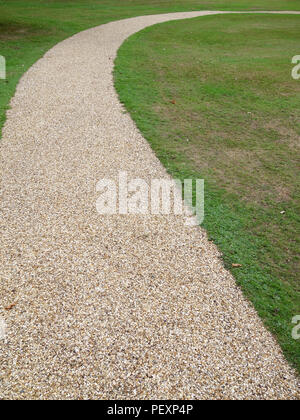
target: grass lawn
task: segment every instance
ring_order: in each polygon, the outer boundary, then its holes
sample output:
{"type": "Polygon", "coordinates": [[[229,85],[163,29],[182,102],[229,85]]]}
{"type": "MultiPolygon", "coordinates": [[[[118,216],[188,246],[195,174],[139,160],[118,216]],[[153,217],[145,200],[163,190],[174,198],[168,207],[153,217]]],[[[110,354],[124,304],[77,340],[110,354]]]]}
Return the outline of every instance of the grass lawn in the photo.
{"type": "Polygon", "coordinates": [[[0,1],[0,54],[7,59],[7,81],[0,80],[0,136],[5,117],[5,113],[11,97],[14,93],[17,83],[24,72],[51,47],[60,41],[82,30],[111,21],[140,15],[191,10],[296,10],[300,10],[300,0],[5,0],[0,1]]]}
{"type": "Polygon", "coordinates": [[[204,178],[206,185],[205,219],[204,226],[212,239],[223,253],[226,266],[230,269],[246,295],[253,303],[265,323],[276,336],[288,360],[300,371],[300,343],[291,337],[292,317],[300,313],[299,275],[300,269],[300,109],[300,82],[291,78],[292,57],[300,53],[300,16],[260,15],[219,15],[161,24],[148,28],[133,36],[122,45],[116,62],[115,81],[120,97],[161,161],[175,178],[204,178]],[[231,268],[234,263],[242,264],[242,268],[231,268]]]}

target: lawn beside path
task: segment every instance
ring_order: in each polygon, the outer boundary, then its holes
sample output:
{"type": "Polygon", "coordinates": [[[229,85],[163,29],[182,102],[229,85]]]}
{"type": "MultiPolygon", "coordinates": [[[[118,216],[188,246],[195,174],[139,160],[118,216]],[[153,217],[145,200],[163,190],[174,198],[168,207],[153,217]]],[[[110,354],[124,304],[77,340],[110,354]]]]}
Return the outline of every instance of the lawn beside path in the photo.
{"type": "Polygon", "coordinates": [[[299,169],[300,123],[299,114],[300,82],[292,78],[292,57],[299,53],[300,34],[299,30],[300,16],[284,15],[246,15],[219,15],[178,22],[169,22],[148,28],[133,36],[122,45],[116,61],[115,82],[121,100],[163,164],[174,178],[204,178],[206,193],[204,227],[222,252],[225,263],[270,330],[275,334],[289,361],[300,371],[300,342],[292,337],[292,318],[300,313],[300,287],[299,283],[300,261],[300,174],[299,169]],[[241,268],[233,268],[233,264],[242,264],[241,268]]]}

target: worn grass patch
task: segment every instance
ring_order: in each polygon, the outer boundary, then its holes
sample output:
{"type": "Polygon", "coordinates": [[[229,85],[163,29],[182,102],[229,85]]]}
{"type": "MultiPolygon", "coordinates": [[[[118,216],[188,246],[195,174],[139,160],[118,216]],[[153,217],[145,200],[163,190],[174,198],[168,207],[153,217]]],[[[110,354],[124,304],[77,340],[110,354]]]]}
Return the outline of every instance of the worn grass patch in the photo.
{"type": "Polygon", "coordinates": [[[121,47],[116,63],[115,82],[122,101],[166,168],[176,178],[204,178],[206,182],[206,216],[204,226],[223,253],[226,266],[230,269],[266,324],[277,337],[288,359],[300,370],[299,342],[291,338],[292,317],[300,313],[299,283],[300,261],[300,154],[300,114],[299,110],[300,82],[291,78],[292,57],[300,53],[300,16],[248,15],[224,15],[197,18],[192,20],[166,23],[149,28],[133,36],[121,47]],[[232,270],[232,263],[242,264],[243,268],[232,270]]]}
{"type": "Polygon", "coordinates": [[[49,30],[46,29],[37,25],[27,25],[23,23],[19,23],[11,21],[2,21],[0,24],[0,41],[10,41],[28,39],[38,36],[44,36],[49,34],[49,30]]]}

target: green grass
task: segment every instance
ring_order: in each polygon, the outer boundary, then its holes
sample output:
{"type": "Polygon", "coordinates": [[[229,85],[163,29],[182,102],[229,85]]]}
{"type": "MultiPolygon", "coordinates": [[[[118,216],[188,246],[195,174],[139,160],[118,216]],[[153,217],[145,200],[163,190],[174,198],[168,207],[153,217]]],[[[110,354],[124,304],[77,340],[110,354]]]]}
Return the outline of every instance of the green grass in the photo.
{"type": "Polygon", "coordinates": [[[264,321],[277,338],[288,360],[300,371],[300,343],[291,337],[292,317],[300,313],[299,285],[300,225],[300,115],[299,110],[300,82],[291,78],[291,58],[300,53],[300,16],[260,15],[219,15],[161,24],[146,29],[127,40],[120,49],[116,62],[115,83],[122,101],[168,171],[176,178],[204,178],[206,185],[205,218],[204,225],[212,239],[223,253],[225,265],[232,271],[237,281],[264,321]],[[232,269],[234,263],[243,264],[241,269],[232,269]]]}
{"type": "Polygon", "coordinates": [[[0,80],[0,136],[5,118],[5,114],[11,97],[14,93],[17,83],[24,72],[49,49],[60,41],[82,30],[111,21],[140,15],[191,10],[214,10],[218,9],[225,10],[300,10],[300,4],[299,0],[174,0],[25,0],[9,0],[0,2],[0,54],[7,59],[7,81],[0,80]]]}

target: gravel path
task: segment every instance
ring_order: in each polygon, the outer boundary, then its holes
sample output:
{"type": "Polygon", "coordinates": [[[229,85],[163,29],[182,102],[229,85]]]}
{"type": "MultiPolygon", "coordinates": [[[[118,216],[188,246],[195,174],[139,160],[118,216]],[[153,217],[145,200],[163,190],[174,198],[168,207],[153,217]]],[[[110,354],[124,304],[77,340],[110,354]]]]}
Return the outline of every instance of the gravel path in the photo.
{"type": "Polygon", "coordinates": [[[117,179],[120,170],[127,170],[129,177],[146,179],[167,177],[165,171],[128,115],[124,114],[113,86],[112,71],[117,49],[129,35],[149,25],[164,21],[206,15],[210,11],[141,17],[111,23],[81,33],[57,45],[30,69],[21,80],[9,111],[1,145],[0,171],[1,175],[0,314],[1,326],[0,349],[0,398],[64,399],[68,398],[145,399],[271,398],[290,399],[299,398],[299,384],[294,372],[290,369],[278,346],[221,262],[218,251],[200,228],[185,226],[182,216],[99,216],[94,205],[99,195],[94,187],[101,178],[117,179]]]}

